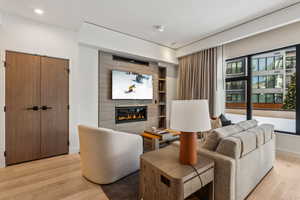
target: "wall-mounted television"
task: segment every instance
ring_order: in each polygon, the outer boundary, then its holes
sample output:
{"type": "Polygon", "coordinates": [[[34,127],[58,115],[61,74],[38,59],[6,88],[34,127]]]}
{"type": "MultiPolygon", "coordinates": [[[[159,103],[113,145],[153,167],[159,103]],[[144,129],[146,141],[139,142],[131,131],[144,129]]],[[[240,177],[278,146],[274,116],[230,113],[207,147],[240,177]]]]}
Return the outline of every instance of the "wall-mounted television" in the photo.
{"type": "Polygon", "coordinates": [[[112,99],[126,99],[147,100],[151,100],[153,97],[153,76],[151,75],[125,71],[113,70],[112,73],[112,99]]]}

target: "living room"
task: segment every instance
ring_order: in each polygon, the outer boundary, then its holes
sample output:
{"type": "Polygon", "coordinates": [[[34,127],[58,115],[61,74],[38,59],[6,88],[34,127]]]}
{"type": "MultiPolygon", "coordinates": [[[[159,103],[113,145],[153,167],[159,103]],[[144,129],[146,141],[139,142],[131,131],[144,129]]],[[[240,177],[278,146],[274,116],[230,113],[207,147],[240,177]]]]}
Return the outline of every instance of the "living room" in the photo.
{"type": "Polygon", "coordinates": [[[102,0],[90,2],[57,0],[32,1],[0,0],[0,108],[0,162],[0,199],[194,199],[238,200],[247,199],[300,199],[298,170],[300,166],[300,109],[297,105],[300,75],[296,67],[300,59],[300,2],[293,0],[226,2],[216,1],[201,2],[191,1],[162,1],[145,2],[136,0],[119,2],[102,0]]]}

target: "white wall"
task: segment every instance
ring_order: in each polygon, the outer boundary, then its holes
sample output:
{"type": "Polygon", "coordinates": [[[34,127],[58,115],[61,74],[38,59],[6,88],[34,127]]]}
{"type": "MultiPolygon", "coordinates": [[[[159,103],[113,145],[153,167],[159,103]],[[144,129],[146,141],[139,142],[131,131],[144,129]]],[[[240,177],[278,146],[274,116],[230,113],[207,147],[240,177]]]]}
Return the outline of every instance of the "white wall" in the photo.
{"type": "MultiPolygon", "coordinates": [[[[5,150],[5,114],[2,109],[5,104],[5,74],[3,64],[5,57],[5,50],[9,50],[29,53],[49,56],[70,59],[70,79],[70,145],[69,149],[70,153],[75,153],[79,151],[79,142],[76,128],[78,124],[85,124],[93,126],[98,126],[98,49],[105,49],[106,51],[132,55],[152,60],[163,61],[169,63],[177,63],[174,50],[133,38],[127,38],[127,36],[117,34],[113,32],[109,31],[98,30],[94,28],[88,30],[84,29],[80,34],[70,30],[60,28],[55,26],[47,25],[4,13],[0,13],[0,56],[2,62],[0,64],[0,168],[5,166],[5,160],[3,153],[5,150]]],[[[174,77],[170,77],[170,90],[173,91],[176,87],[174,77]]]]}
{"type": "Polygon", "coordinates": [[[300,156],[300,136],[286,134],[280,133],[276,133],[276,148],[278,151],[291,153],[296,154],[300,156]]]}
{"type": "Polygon", "coordinates": [[[80,115],[78,120],[80,124],[88,125],[91,126],[98,127],[98,60],[99,62],[98,55],[98,49],[91,47],[83,45],[79,45],[79,65],[78,72],[80,83],[78,90],[80,91],[81,100],[79,104],[79,111],[80,115]]]}
{"type": "Polygon", "coordinates": [[[79,34],[79,42],[87,45],[94,46],[103,51],[124,53],[155,60],[158,61],[164,61],[162,62],[177,64],[178,62],[175,54],[175,50],[149,42],[132,37],[116,32],[111,31],[91,24],[84,23],[81,28],[79,34]]]}
{"type": "Polygon", "coordinates": [[[224,59],[226,59],[257,53],[278,48],[280,48],[297,44],[300,44],[300,36],[299,38],[300,30],[300,21],[292,24],[276,29],[269,31],[244,39],[229,43],[224,46],[224,59]]]}
{"type": "MultiPolygon", "coordinates": [[[[3,14],[2,23],[0,26],[0,48],[2,56],[2,61],[4,61],[4,56],[5,50],[10,50],[50,56],[70,59],[70,67],[71,71],[70,78],[70,104],[71,108],[70,113],[70,152],[74,152],[78,151],[77,136],[75,127],[78,120],[79,112],[78,106],[80,101],[77,89],[80,85],[77,74],[78,70],[78,56],[77,33],[52,26],[45,25],[14,16],[3,14]]],[[[0,167],[4,165],[4,159],[3,152],[5,149],[5,125],[3,107],[5,103],[4,68],[1,67],[0,72],[0,150],[0,167]]],[[[2,62],[0,66],[3,66],[2,62]]]]}
{"type": "Polygon", "coordinates": [[[218,46],[232,42],[238,40],[245,38],[261,33],[271,30],[293,23],[300,21],[300,4],[295,5],[291,6],[281,10],[262,17],[241,25],[206,38],[187,46],[179,49],[176,53],[178,58],[179,57],[190,54],[205,49],[218,46]]]}

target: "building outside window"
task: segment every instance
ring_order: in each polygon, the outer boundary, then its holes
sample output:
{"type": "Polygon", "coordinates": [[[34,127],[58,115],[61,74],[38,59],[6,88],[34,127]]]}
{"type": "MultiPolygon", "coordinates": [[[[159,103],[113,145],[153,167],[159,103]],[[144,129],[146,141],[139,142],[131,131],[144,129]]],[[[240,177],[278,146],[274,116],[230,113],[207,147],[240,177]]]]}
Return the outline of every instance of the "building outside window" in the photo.
{"type": "Polygon", "coordinates": [[[233,60],[227,62],[226,69],[226,115],[235,122],[245,120],[247,105],[247,95],[251,95],[252,110],[252,118],[258,119],[263,122],[267,123],[272,121],[276,123],[275,129],[290,132],[295,132],[296,123],[295,120],[296,117],[295,112],[296,103],[294,91],[296,87],[295,75],[296,73],[296,47],[260,54],[257,54],[253,56],[247,56],[241,59],[233,60]],[[247,59],[250,59],[251,67],[251,94],[247,90],[248,79],[246,74],[247,68],[246,64],[247,59]],[[293,127],[288,129],[285,127],[293,127]]]}

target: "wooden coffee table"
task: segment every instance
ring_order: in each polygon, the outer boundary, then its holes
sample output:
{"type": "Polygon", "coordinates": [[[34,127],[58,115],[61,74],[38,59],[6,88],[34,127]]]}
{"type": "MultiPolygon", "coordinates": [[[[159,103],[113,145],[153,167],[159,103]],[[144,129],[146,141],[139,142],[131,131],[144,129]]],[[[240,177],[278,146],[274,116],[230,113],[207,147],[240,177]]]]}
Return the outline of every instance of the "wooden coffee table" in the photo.
{"type": "Polygon", "coordinates": [[[173,142],[179,140],[180,132],[168,129],[164,130],[169,133],[171,136],[166,139],[162,138],[164,137],[156,134],[155,134],[151,131],[144,131],[141,135],[143,138],[144,145],[144,149],[151,150],[156,150],[173,142]]]}

